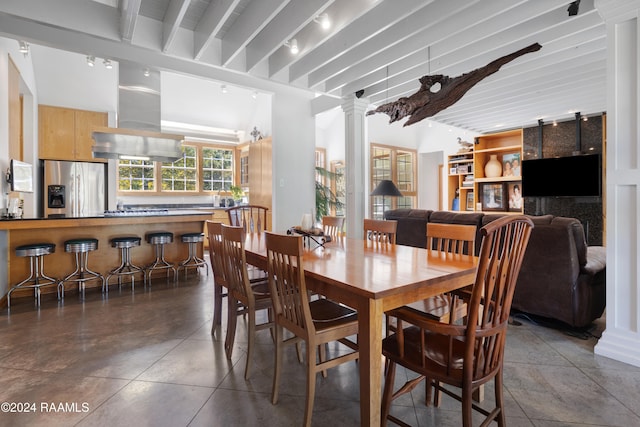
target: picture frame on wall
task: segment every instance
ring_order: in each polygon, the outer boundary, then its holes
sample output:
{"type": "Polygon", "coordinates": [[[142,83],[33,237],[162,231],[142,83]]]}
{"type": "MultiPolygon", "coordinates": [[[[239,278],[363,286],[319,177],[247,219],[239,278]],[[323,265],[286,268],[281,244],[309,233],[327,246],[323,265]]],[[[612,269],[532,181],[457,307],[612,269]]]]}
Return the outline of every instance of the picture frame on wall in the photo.
{"type": "Polygon", "coordinates": [[[523,207],[522,188],[521,182],[507,183],[508,208],[508,211],[513,212],[521,212],[523,207]]]}
{"type": "Polygon", "coordinates": [[[502,176],[506,177],[513,176],[521,176],[521,164],[520,153],[512,153],[510,154],[504,154],[502,157],[502,176]]]}
{"type": "Polygon", "coordinates": [[[468,193],[467,191],[466,204],[466,210],[469,211],[473,211],[475,206],[474,203],[475,203],[474,198],[474,193],[473,191],[469,191],[468,193]]]}
{"type": "Polygon", "coordinates": [[[505,187],[503,183],[482,183],[480,186],[481,195],[482,211],[507,211],[507,206],[505,194],[505,187]]]}

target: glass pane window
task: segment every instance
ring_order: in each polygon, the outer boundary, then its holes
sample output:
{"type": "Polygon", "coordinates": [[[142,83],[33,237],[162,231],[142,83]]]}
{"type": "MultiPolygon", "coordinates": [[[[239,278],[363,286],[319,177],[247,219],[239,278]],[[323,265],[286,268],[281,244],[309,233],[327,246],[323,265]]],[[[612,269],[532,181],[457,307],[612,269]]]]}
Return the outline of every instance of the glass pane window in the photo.
{"type": "Polygon", "coordinates": [[[118,165],[118,191],[137,191],[142,192],[155,190],[154,162],[150,161],[134,160],[128,160],[120,159],[118,165]]]}
{"type": "Polygon", "coordinates": [[[375,219],[383,219],[385,211],[392,209],[403,208],[414,208],[416,205],[417,195],[416,172],[416,151],[386,146],[380,146],[372,144],[370,148],[371,186],[370,191],[373,191],[382,180],[392,180],[403,195],[402,197],[376,196],[370,198],[370,209],[371,217],[375,219]]]}
{"type": "Polygon", "coordinates": [[[183,145],[182,149],[183,153],[183,157],[173,162],[163,162],[161,165],[161,185],[163,191],[197,191],[197,151],[195,147],[183,145]]]}
{"type": "Polygon", "coordinates": [[[203,148],[203,166],[202,170],[203,178],[203,191],[218,191],[228,189],[233,183],[233,158],[234,152],[232,149],[210,148],[203,148]]]}

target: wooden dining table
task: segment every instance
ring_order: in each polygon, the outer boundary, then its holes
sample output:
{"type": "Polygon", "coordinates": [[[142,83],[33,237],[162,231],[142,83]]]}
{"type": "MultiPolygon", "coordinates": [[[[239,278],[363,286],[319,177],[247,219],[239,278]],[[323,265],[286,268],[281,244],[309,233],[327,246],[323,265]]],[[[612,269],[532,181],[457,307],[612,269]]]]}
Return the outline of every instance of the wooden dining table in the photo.
{"type": "MultiPolygon", "coordinates": [[[[368,240],[344,238],[316,247],[305,246],[303,265],[308,289],[351,307],[358,311],[359,334],[358,338],[359,350],[360,406],[362,426],[380,426],[383,365],[382,348],[384,312],[397,307],[472,284],[475,277],[477,262],[474,258],[454,259],[436,255],[425,249],[399,245],[380,244],[368,240]]],[[[267,260],[264,233],[248,233],[245,242],[246,262],[262,269],[267,270],[267,260]]]]}

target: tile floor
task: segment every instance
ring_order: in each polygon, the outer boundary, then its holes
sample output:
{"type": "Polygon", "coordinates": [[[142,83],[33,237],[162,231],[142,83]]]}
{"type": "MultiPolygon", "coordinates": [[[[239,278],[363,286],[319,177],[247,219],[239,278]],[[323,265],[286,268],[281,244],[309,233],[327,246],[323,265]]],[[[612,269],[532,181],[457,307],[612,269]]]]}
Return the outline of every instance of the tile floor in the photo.
{"type": "MultiPolygon", "coordinates": [[[[282,377],[280,401],[276,406],[270,403],[273,353],[268,331],[259,332],[252,378],[244,381],[244,359],[246,352],[245,323],[240,321],[232,360],[225,359],[222,333],[211,336],[212,300],[211,276],[203,272],[174,286],[161,279],[148,288],[137,286],[133,294],[127,285],[120,291],[113,285],[107,299],[96,289],[88,290],[84,303],[72,291],[67,294],[64,305],[59,305],[52,294],[44,296],[41,310],[34,309],[31,299],[15,299],[10,315],[4,308],[0,313],[0,402],[14,402],[13,410],[25,406],[31,412],[15,413],[0,413],[0,426],[298,426],[302,423],[304,396],[304,366],[298,363],[292,347],[285,362],[289,370],[282,377]]],[[[505,388],[507,424],[513,426],[640,426],[640,369],[592,354],[596,338],[582,339],[523,320],[520,326],[510,326],[505,363],[505,388]]],[[[313,425],[358,426],[359,422],[357,367],[354,362],[330,370],[328,379],[318,378],[313,425]]],[[[418,426],[457,426],[461,424],[458,403],[445,397],[441,408],[424,407],[424,387],[417,387],[413,393],[397,400],[392,412],[406,421],[418,426]]],[[[487,401],[492,401],[492,385],[486,389],[487,401]]],[[[601,333],[604,323],[598,322],[594,335],[601,333]]],[[[398,382],[407,373],[399,371],[398,382]]]]}

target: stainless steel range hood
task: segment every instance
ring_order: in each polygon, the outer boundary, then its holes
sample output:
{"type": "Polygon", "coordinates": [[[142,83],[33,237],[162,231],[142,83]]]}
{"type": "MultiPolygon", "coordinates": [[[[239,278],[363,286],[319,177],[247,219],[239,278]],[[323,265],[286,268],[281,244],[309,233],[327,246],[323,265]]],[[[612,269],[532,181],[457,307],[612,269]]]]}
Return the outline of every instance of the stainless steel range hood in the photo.
{"type": "Polygon", "coordinates": [[[118,119],[118,128],[95,128],[92,134],[95,143],[92,148],[94,157],[101,158],[113,158],[170,162],[176,160],[183,156],[181,148],[184,136],[160,132],[161,112],[160,71],[147,69],[138,64],[126,61],[119,61],[118,119]]]}

